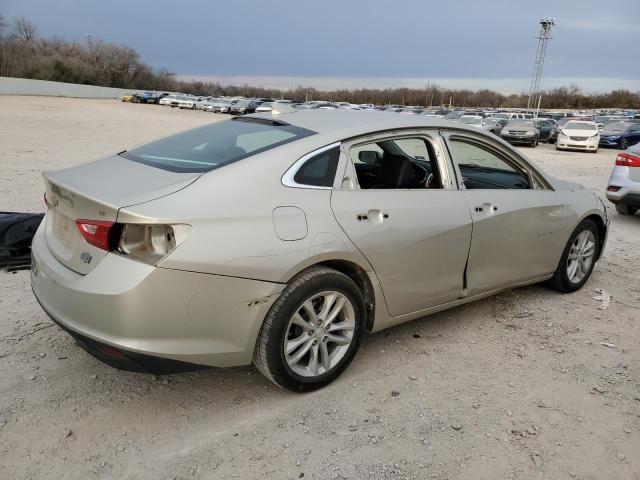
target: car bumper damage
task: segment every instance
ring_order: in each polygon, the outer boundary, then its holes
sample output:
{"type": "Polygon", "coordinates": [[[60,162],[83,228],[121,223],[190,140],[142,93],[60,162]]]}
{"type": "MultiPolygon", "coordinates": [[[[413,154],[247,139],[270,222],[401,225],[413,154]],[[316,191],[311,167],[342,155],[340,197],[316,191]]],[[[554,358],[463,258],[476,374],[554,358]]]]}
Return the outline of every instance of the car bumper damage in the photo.
{"type": "Polygon", "coordinates": [[[32,263],[31,280],[33,292],[47,314],[60,326],[75,337],[84,348],[100,359],[121,368],[135,370],[149,364],[147,356],[186,363],[222,367],[250,364],[262,319],[283,288],[281,284],[263,281],[160,268],[123,258],[116,254],[108,254],[93,271],[86,275],[80,275],[61,264],[49,251],[42,227],[36,233],[32,246],[32,263]]]}

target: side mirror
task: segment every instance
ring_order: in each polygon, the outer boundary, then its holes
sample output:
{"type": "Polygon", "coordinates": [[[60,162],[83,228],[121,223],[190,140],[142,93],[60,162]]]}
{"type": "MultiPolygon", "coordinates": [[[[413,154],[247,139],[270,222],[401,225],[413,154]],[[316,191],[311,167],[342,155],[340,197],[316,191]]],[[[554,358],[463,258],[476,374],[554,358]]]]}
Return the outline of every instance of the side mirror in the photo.
{"type": "Polygon", "coordinates": [[[379,159],[378,154],[376,151],[360,151],[358,155],[359,160],[364,163],[374,164],[378,163],[379,159]]]}

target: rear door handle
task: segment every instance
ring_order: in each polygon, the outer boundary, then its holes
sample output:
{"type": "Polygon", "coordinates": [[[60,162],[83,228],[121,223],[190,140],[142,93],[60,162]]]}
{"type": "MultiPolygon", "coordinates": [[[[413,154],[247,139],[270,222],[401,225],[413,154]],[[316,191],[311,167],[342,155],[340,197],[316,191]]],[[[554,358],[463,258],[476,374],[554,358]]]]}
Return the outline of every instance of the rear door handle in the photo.
{"type": "Polygon", "coordinates": [[[372,223],[377,224],[389,218],[389,214],[385,213],[378,209],[372,209],[364,213],[360,213],[355,216],[358,221],[369,221],[372,223]]]}
{"type": "Polygon", "coordinates": [[[498,207],[489,203],[485,203],[483,204],[475,207],[475,212],[477,213],[481,213],[485,212],[490,214],[494,213],[498,211],[498,207]]]}

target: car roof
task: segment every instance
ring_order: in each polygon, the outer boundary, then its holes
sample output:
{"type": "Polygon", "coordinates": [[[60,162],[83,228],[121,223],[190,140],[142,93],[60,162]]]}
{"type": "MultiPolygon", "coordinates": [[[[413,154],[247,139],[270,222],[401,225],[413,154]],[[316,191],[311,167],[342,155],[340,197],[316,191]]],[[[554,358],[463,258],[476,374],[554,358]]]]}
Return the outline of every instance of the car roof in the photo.
{"type": "Polygon", "coordinates": [[[304,109],[293,112],[277,114],[269,113],[252,114],[247,117],[261,118],[285,122],[300,127],[314,131],[320,134],[332,134],[339,138],[346,138],[386,130],[416,128],[446,128],[470,131],[477,134],[477,129],[443,119],[420,116],[398,115],[391,113],[377,111],[355,110],[330,110],[304,109]]]}

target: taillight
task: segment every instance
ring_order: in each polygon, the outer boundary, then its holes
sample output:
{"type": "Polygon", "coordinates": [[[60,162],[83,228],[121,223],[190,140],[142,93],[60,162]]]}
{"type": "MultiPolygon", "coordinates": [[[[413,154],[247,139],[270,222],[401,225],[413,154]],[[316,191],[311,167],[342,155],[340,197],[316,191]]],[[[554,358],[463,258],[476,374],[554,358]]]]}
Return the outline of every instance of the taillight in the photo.
{"type": "Polygon", "coordinates": [[[615,164],[618,166],[636,167],[640,167],[640,156],[624,152],[618,154],[615,164]]]}
{"type": "Polygon", "coordinates": [[[154,225],[142,224],[123,224],[118,245],[117,246],[117,252],[129,258],[153,265],[157,264],[160,260],[168,254],[184,241],[191,232],[192,228],[188,225],[152,224],[154,225]]]}
{"type": "Polygon", "coordinates": [[[117,245],[119,230],[114,222],[82,219],[78,219],[76,222],[78,229],[87,243],[106,251],[113,250],[117,245]]]}

